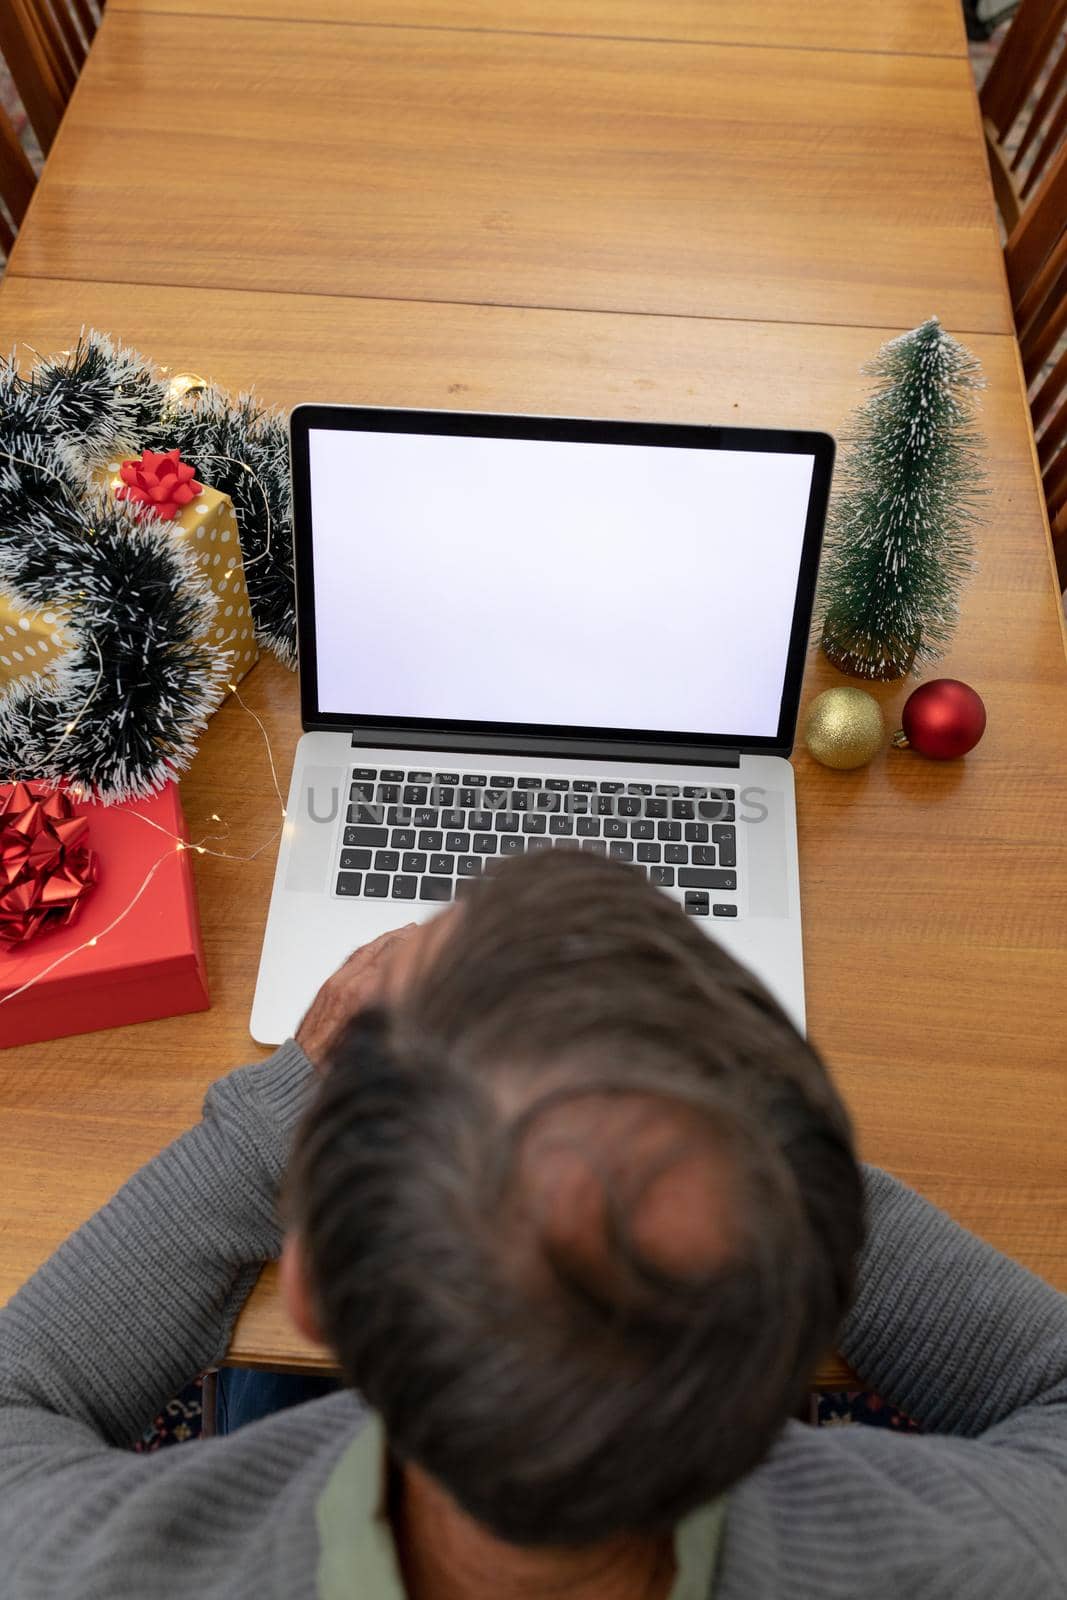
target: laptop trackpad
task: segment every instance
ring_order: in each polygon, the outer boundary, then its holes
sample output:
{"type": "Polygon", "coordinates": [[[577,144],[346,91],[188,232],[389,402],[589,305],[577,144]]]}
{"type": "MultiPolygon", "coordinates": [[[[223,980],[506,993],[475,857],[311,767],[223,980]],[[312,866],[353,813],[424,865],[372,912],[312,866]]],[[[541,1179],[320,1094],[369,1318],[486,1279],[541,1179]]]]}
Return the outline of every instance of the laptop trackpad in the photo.
{"type": "Polygon", "coordinates": [[[767,789],[761,793],[760,804],[768,813],[763,821],[749,824],[749,843],[747,858],[749,916],[756,917],[785,917],[789,915],[788,871],[784,798],[782,791],[767,789]]]}
{"type": "Polygon", "coordinates": [[[324,892],[329,885],[336,847],[340,811],[347,802],[345,768],[310,765],[303,769],[298,790],[290,795],[289,810],[296,813],[290,819],[292,829],[285,880],[286,890],[324,892]]]}

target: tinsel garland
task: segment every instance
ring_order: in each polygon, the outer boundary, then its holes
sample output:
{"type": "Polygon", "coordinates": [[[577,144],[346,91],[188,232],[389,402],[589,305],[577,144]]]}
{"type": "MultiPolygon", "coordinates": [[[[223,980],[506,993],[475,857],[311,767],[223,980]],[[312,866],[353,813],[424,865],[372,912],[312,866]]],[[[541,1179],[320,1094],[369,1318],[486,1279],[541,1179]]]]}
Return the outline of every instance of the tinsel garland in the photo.
{"type": "Polygon", "coordinates": [[[260,409],[252,399],[208,388],[183,404],[171,397],[167,380],[140,356],[91,331],[57,361],[42,360],[29,374],[20,374],[13,359],[0,366],[0,590],[29,611],[56,605],[75,644],[54,667],[18,683],[0,701],[0,775],[76,783],[103,801],[125,800],[152,792],[189,765],[207,718],[224,692],[226,657],[203,641],[217,604],[192,552],[161,523],[111,499],[93,480],[93,473],[118,455],[178,448],[200,477],[234,500],[257,641],[290,666],[296,661],[287,426],[283,418],[260,409]]]}
{"type": "Polygon", "coordinates": [[[262,409],[250,396],[242,395],[235,400],[210,387],[183,405],[171,403],[161,419],[156,449],[178,448],[183,459],[193,465],[199,478],[230,497],[235,508],[257,641],[289,667],[296,666],[296,632],[288,427],[286,418],[262,409]]]}

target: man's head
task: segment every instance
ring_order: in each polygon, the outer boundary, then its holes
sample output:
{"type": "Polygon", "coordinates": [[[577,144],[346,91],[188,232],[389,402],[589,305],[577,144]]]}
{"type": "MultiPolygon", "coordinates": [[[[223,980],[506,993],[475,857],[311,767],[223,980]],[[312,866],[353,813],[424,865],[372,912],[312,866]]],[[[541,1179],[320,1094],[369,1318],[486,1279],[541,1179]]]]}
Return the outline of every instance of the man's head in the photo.
{"type": "Polygon", "coordinates": [[[567,850],[511,862],[445,918],[376,1007],[357,1015],[336,1039],[325,1084],[297,1142],[289,1196],[316,1319],[350,1381],[382,1415],[393,1449],[434,1477],[466,1512],[506,1541],[525,1545],[593,1542],[624,1530],[659,1532],[754,1468],[797,1403],[846,1310],[862,1228],[861,1186],[846,1116],[819,1060],[759,984],[635,871],[567,850]]]}

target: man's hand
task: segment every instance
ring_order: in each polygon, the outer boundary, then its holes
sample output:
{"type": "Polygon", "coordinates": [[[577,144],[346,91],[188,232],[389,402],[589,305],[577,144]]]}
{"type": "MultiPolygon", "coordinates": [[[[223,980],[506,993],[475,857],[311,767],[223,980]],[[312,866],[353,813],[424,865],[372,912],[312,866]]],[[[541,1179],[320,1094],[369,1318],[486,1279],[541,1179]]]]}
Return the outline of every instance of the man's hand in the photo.
{"type": "Polygon", "coordinates": [[[391,966],[397,955],[415,935],[419,925],[414,923],[396,930],[391,930],[370,943],[356,950],[322,986],[295,1034],[295,1038],[320,1074],[326,1070],[331,1046],[341,1030],[355,1014],[381,1000],[386,987],[391,966]]]}

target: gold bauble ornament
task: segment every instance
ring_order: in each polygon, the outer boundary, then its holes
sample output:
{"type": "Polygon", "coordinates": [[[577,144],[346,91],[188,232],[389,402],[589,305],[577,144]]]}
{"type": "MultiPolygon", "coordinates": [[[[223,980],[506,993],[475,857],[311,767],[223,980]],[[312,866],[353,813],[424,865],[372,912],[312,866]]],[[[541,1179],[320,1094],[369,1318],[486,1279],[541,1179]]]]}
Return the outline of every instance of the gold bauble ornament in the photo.
{"type": "Polygon", "coordinates": [[[804,728],[804,737],[810,754],[826,767],[842,770],[853,769],[868,764],[884,742],[884,723],[881,709],[877,701],[865,691],[850,687],[836,687],[820,693],[810,704],[804,728]]]}
{"type": "Polygon", "coordinates": [[[175,375],[168,384],[168,397],[174,404],[180,404],[188,398],[206,391],[210,386],[208,380],[197,374],[186,372],[175,375]]]}

